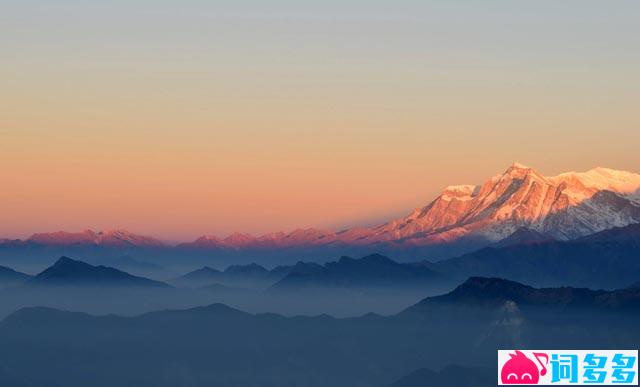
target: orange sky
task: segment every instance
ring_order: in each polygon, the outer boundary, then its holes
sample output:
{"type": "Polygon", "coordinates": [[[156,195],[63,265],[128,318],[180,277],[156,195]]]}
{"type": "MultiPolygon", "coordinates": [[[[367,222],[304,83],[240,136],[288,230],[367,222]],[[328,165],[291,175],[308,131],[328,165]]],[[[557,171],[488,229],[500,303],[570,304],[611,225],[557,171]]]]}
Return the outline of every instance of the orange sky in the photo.
{"type": "Polygon", "coordinates": [[[124,2],[100,13],[68,0],[58,9],[41,12],[24,5],[8,11],[0,71],[4,86],[0,90],[0,237],[23,237],[37,231],[123,228],[172,240],[188,240],[205,233],[224,235],[233,231],[258,233],[304,227],[335,227],[380,221],[428,203],[444,185],[481,182],[517,160],[548,174],[605,166],[640,172],[638,157],[640,81],[636,15],[639,7],[624,1],[604,15],[594,1],[579,9],[541,1],[538,9],[507,9],[504,14],[462,9],[412,9],[409,4],[390,16],[375,6],[362,13],[355,7],[345,14],[338,7],[299,13],[286,4],[272,12],[226,13],[217,24],[202,16],[204,4],[190,4],[177,13],[161,8],[150,12],[134,1],[134,12],[121,16],[124,2]],[[168,20],[184,27],[166,30],[168,20]]]}

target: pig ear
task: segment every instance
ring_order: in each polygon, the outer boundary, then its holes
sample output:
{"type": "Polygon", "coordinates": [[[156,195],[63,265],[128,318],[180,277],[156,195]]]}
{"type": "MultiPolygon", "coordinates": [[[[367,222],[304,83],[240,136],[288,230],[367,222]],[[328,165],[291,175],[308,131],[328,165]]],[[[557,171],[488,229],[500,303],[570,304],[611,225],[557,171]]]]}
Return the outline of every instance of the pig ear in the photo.
{"type": "Polygon", "coordinates": [[[526,357],[521,351],[517,350],[515,352],[515,357],[526,357]]]}
{"type": "Polygon", "coordinates": [[[510,353],[509,355],[511,359],[513,359],[517,357],[518,356],[517,352],[519,351],[516,351],[515,355],[514,353],[510,353]]]}

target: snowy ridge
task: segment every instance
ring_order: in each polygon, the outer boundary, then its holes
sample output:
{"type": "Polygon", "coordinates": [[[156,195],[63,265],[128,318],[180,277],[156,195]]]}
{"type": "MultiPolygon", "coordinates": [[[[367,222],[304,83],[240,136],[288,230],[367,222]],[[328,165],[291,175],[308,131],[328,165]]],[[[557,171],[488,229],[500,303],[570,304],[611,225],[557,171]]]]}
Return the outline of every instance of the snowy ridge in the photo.
{"type": "MultiPolygon", "coordinates": [[[[492,242],[506,238],[517,230],[524,227],[557,239],[569,239],[589,234],[609,228],[640,222],[640,174],[603,168],[596,168],[586,172],[570,172],[547,178],[531,168],[519,163],[513,163],[504,173],[490,178],[481,185],[454,185],[446,187],[440,196],[427,205],[416,209],[404,218],[392,220],[376,227],[351,229],[338,232],[312,229],[295,231],[291,233],[275,233],[253,238],[249,244],[256,247],[269,245],[278,246],[321,245],[332,244],[363,245],[383,243],[418,246],[453,242],[464,237],[480,237],[492,242]]],[[[230,246],[227,241],[224,246],[230,246]]]]}
{"type": "Polygon", "coordinates": [[[70,232],[60,231],[48,233],[37,233],[32,235],[27,241],[40,244],[51,245],[92,245],[114,247],[125,247],[129,246],[146,247],[163,247],[165,243],[153,238],[134,234],[124,230],[119,230],[115,230],[101,231],[85,230],[81,232],[70,232]]]}
{"type": "MultiPolygon", "coordinates": [[[[187,248],[206,249],[284,248],[303,246],[351,245],[358,246],[381,244],[396,246],[421,246],[454,242],[469,237],[493,242],[506,238],[520,228],[527,228],[555,239],[571,239],[607,229],[640,222],[640,174],[599,167],[585,172],[569,172],[547,178],[533,169],[515,162],[504,173],[492,177],[480,185],[454,185],[446,187],[441,194],[425,206],[416,209],[406,216],[374,227],[360,227],[340,231],[316,229],[299,229],[289,232],[278,232],[257,236],[241,233],[234,233],[224,238],[208,235],[178,246],[187,248]]],[[[162,247],[163,243],[153,238],[136,235],[123,230],[100,232],[87,230],[78,233],[60,232],[35,234],[27,241],[36,243],[58,245],[87,244],[120,247],[130,246],[145,247],[162,247]]]]}

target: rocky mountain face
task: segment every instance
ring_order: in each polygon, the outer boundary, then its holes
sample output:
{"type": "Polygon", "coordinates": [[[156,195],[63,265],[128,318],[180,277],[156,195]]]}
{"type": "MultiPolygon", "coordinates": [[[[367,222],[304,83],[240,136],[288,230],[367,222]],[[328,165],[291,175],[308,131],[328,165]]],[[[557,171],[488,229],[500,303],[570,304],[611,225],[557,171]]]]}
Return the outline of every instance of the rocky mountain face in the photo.
{"type": "Polygon", "coordinates": [[[502,174],[491,178],[481,185],[458,185],[445,188],[441,195],[424,207],[416,209],[406,217],[388,222],[376,227],[351,229],[338,232],[312,229],[294,231],[290,233],[276,233],[255,237],[244,234],[235,234],[223,239],[212,237],[203,237],[192,243],[183,245],[191,247],[231,247],[264,246],[285,247],[289,246],[341,244],[352,245],[369,245],[383,243],[411,245],[417,246],[451,242],[464,237],[483,238],[490,242],[498,241],[511,235],[520,228],[526,228],[553,239],[565,240],[572,239],[610,228],[623,226],[640,221],[640,175],[628,172],[598,167],[587,172],[570,172],[547,178],[531,168],[515,163],[502,174]]]}
{"type": "Polygon", "coordinates": [[[402,239],[416,244],[453,240],[465,235],[480,235],[492,241],[498,241],[512,234],[522,226],[557,239],[571,239],[609,228],[622,226],[640,221],[640,202],[637,197],[640,190],[640,175],[600,168],[583,173],[571,172],[552,177],[545,177],[532,169],[516,163],[502,174],[491,178],[480,186],[460,186],[448,187],[441,195],[428,205],[399,220],[390,222],[372,230],[373,234],[370,238],[395,240],[402,239]]]}
{"type": "Polygon", "coordinates": [[[78,233],[60,232],[35,234],[25,241],[0,241],[0,248],[27,243],[48,246],[94,246],[116,248],[176,248],[180,250],[224,250],[229,252],[251,250],[281,250],[289,248],[308,248],[343,249],[351,247],[391,253],[393,249],[418,250],[428,247],[468,243],[467,251],[499,241],[524,228],[539,235],[538,239],[570,240],[607,229],[640,222],[640,175],[606,168],[596,168],[586,172],[571,172],[549,177],[544,176],[531,168],[515,163],[503,173],[489,179],[481,185],[458,185],[445,188],[441,194],[426,206],[416,209],[405,217],[373,227],[362,227],[339,231],[316,229],[298,229],[288,233],[279,232],[256,236],[236,232],[224,238],[213,236],[203,236],[192,242],[169,247],[158,240],[120,230],[101,232],[88,230],[78,233]]]}

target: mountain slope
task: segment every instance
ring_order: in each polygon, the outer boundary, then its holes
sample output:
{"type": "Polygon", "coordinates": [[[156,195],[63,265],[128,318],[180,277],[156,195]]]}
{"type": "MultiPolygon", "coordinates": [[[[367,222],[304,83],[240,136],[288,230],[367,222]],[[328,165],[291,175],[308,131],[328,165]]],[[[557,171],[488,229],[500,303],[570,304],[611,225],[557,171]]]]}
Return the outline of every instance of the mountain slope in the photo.
{"type": "Polygon", "coordinates": [[[416,287],[429,287],[441,285],[445,280],[441,275],[426,267],[398,263],[388,258],[378,254],[374,254],[358,259],[343,257],[338,261],[320,265],[312,263],[299,263],[291,269],[289,273],[274,285],[270,290],[279,291],[306,288],[363,288],[386,287],[397,289],[416,287]]]}
{"type": "Polygon", "coordinates": [[[340,244],[360,245],[390,244],[396,246],[421,246],[448,243],[467,237],[482,238],[490,242],[501,240],[523,227],[553,238],[564,240],[571,239],[613,227],[622,226],[640,221],[640,175],[628,172],[602,168],[596,168],[587,172],[571,172],[549,177],[545,177],[533,169],[514,162],[503,174],[492,177],[481,185],[465,185],[449,186],[432,202],[403,218],[391,221],[376,227],[351,229],[338,232],[311,229],[307,230],[297,230],[291,233],[277,233],[254,237],[244,234],[231,236],[227,238],[203,237],[191,244],[182,245],[193,247],[283,247],[307,245],[319,246],[340,244]]]}
{"type": "Polygon", "coordinates": [[[0,266],[0,287],[7,286],[24,283],[32,277],[30,275],[19,272],[7,267],[0,266]]]}
{"type": "Polygon", "coordinates": [[[103,266],[95,266],[66,257],[61,257],[56,263],[26,282],[30,285],[45,286],[115,286],[156,287],[168,287],[164,283],[140,277],[134,276],[122,271],[116,269],[103,266]]]}
{"type": "Polygon", "coordinates": [[[372,230],[377,239],[384,238],[395,239],[406,238],[417,243],[427,242],[431,240],[448,240],[471,234],[481,235],[490,240],[501,240],[522,226],[559,239],[568,239],[613,227],[640,221],[640,207],[635,197],[640,189],[640,175],[600,168],[583,173],[569,173],[547,178],[531,168],[515,163],[501,175],[493,177],[480,186],[457,186],[449,187],[429,205],[415,211],[406,218],[388,223],[372,230]]]}
{"type": "Polygon", "coordinates": [[[190,286],[195,286],[208,285],[213,283],[221,278],[222,271],[206,266],[204,267],[185,274],[171,281],[171,282],[179,285],[190,286]]]}
{"type": "Polygon", "coordinates": [[[488,247],[468,254],[435,263],[424,263],[429,267],[460,279],[472,276],[488,276],[506,278],[539,286],[560,286],[564,285],[595,288],[605,288],[612,289],[625,287],[632,283],[637,282],[640,277],[640,262],[638,255],[640,244],[640,224],[634,224],[624,227],[611,229],[582,238],[570,241],[554,241],[511,245],[501,248],[488,247]]]}
{"type": "Polygon", "coordinates": [[[181,286],[195,287],[206,286],[210,286],[215,284],[239,287],[257,288],[264,287],[271,285],[286,275],[288,268],[283,266],[278,267],[271,271],[256,263],[252,263],[247,265],[232,265],[222,271],[206,266],[171,280],[171,283],[181,286]]]}
{"type": "Polygon", "coordinates": [[[289,232],[278,232],[257,236],[235,232],[225,238],[203,236],[191,242],[169,247],[157,240],[120,230],[97,232],[89,230],[78,233],[61,232],[36,234],[25,241],[0,240],[0,258],[15,257],[20,251],[27,256],[38,256],[40,247],[57,247],[59,255],[80,254],[86,256],[112,249],[135,250],[132,254],[148,259],[152,257],[171,257],[179,254],[186,258],[191,257],[200,264],[206,264],[215,252],[215,258],[228,264],[254,260],[257,253],[271,264],[284,264],[296,262],[301,257],[310,256],[324,258],[340,255],[364,255],[376,252],[407,260],[416,260],[417,256],[441,259],[472,251],[497,242],[525,228],[548,238],[559,240],[571,240],[610,228],[640,222],[640,174],[603,168],[596,168],[586,172],[569,172],[554,176],[545,176],[533,169],[516,162],[500,174],[490,178],[480,185],[457,185],[446,187],[438,197],[404,217],[373,227],[358,227],[341,231],[317,229],[299,229],[289,232]]]}
{"type": "Polygon", "coordinates": [[[518,229],[511,235],[497,242],[490,245],[491,247],[498,248],[506,247],[515,245],[530,244],[535,244],[554,241],[555,240],[551,237],[534,230],[524,227],[518,229]]]}
{"type": "MultiPolygon", "coordinates": [[[[457,385],[473,385],[463,376],[470,374],[460,368],[446,369],[449,364],[465,364],[468,369],[481,367],[495,370],[496,348],[605,348],[636,347],[640,346],[640,308],[634,306],[640,295],[631,295],[624,308],[598,301],[612,295],[619,298],[620,292],[598,292],[596,297],[586,297],[579,307],[567,307],[566,294],[583,294],[581,289],[536,289],[499,279],[475,279],[447,295],[425,300],[399,314],[387,317],[368,315],[356,318],[338,319],[327,316],[303,317],[285,317],[274,314],[250,314],[218,304],[189,309],[154,312],[135,317],[93,316],[44,308],[25,308],[0,321],[0,358],[11,373],[8,377],[29,386],[52,386],[81,387],[90,379],[94,387],[121,387],[218,386],[386,387],[403,378],[406,387],[410,381],[457,381],[457,385]],[[444,370],[437,373],[413,371],[426,367],[444,370]],[[499,302],[478,305],[476,300],[495,300],[499,302]],[[466,298],[469,291],[473,291],[474,299],[466,298]],[[164,365],[159,373],[158,364],[164,365]]],[[[5,385],[4,375],[0,371],[0,384],[5,385]]]]}
{"type": "Polygon", "coordinates": [[[452,291],[444,295],[427,298],[413,307],[420,308],[426,304],[437,303],[443,303],[468,305],[488,307],[501,305],[507,302],[515,302],[518,306],[575,307],[583,307],[601,309],[616,309],[620,310],[627,309],[640,311],[640,289],[630,288],[610,291],[568,287],[548,288],[534,288],[520,283],[499,278],[472,277],[452,291]]]}

